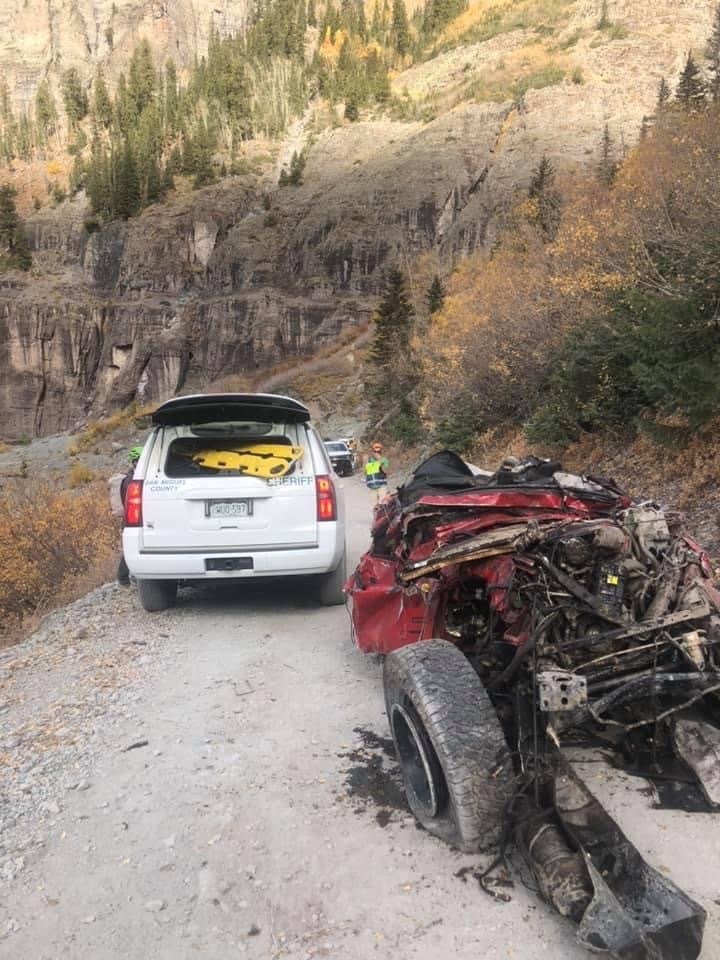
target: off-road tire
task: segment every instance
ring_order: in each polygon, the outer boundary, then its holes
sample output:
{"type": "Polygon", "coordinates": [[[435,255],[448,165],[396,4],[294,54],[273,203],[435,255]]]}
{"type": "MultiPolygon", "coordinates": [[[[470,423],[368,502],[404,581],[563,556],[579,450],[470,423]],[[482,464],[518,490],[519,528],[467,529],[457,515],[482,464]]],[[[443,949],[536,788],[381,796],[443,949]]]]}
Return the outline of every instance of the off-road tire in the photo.
{"type": "Polygon", "coordinates": [[[157,580],[139,579],[138,584],[138,591],[141,604],[147,612],[159,612],[168,609],[175,601],[177,593],[177,582],[173,580],[157,580]]]}
{"type": "Polygon", "coordinates": [[[503,732],[494,707],[481,681],[462,653],[450,642],[434,639],[402,647],[387,656],[384,666],[384,684],[386,708],[410,808],[423,827],[452,846],[467,852],[496,849],[500,839],[505,811],[512,792],[513,767],[503,732]],[[412,741],[407,738],[411,729],[415,729],[422,747],[423,766],[412,768],[412,741]],[[432,784],[429,794],[414,789],[410,776],[413,770],[432,784]],[[432,802],[423,803],[421,795],[432,796],[432,802]]]}
{"type": "Polygon", "coordinates": [[[335,570],[323,575],[319,578],[318,589],[318,597],[319,601],[322,606],[330,606],[343,604],[345,601],[345,596],[342,589],[347,578],[346,567],[346,553],[344,549],[339,563],[335,570]]]}

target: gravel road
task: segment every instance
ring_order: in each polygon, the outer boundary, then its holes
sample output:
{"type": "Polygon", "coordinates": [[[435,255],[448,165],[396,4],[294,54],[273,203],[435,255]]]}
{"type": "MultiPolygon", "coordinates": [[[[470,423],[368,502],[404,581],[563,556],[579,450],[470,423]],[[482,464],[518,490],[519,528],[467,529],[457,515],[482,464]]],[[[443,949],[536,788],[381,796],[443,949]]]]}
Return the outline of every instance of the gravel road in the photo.
{"type": "MultiPolygon", "coordinates": [[[[108,585],[49,617],[35,636],[0,656],[0,959],[5,960],[159,960],[308,957],[486,960],[586,960],[570,926],[545,907],[514,872],[507,903],[483,894],[473,876],[483,860],[454,852],[416,828],[405,808],[387,738],[379,663],[358,653],[352,645],[347,614],[342,608],[318,609],[299,584],[181,592],[178,608],[154,617],[143,613],[133,592],[108,585]]],[[[613,773],[598,762],[583,769],[588,780],[650,862],[670,875],[709,910],[703,960],[720,957],[720,820],[707,815],[657,809],[644,781],[613,773]]],[[[351,563],[367,542],[371,503],[358,478],[346,481],[351,563]]]]}

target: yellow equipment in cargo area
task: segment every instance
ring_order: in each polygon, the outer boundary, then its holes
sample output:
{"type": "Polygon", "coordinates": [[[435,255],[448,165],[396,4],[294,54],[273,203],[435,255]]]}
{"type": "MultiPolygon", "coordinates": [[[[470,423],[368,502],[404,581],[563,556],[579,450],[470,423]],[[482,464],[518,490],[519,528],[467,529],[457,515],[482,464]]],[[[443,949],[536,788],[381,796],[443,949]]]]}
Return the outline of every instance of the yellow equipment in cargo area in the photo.
{"type": "Polygon", "coordinates": [[[280,444],[268,444],[259,443],[233,447],[227,447],[220,449],[203,449],[191,455],[194,462],[204,467],[221,470],[231,470],[258,477],[268,479],[285,475],[297,461],[302,458],[304,451],[303,447],[280,444]]]}

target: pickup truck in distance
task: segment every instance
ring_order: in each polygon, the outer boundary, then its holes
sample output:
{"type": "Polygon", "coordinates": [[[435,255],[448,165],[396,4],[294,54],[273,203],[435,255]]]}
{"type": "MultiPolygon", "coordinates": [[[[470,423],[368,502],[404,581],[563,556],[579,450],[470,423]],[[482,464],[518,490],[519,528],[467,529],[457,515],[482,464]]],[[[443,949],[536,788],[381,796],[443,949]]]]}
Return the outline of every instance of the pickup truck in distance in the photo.
{"type": "Polygon", "coordinates": [[[333,468],[337,475],[342,477],[352,475],[354,468],[354,460],[352,452],[348,446],[344,441],[325,441],[325,447],[333,468]]]}

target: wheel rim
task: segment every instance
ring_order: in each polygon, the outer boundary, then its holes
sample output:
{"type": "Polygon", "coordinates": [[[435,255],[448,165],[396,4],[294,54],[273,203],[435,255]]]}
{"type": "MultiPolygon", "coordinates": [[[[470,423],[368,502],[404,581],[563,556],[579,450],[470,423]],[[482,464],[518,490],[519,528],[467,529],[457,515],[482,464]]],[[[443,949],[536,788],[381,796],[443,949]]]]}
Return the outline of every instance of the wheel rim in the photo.
{"type": "Polygon", "coordinates": [[[437,817],[446,791],[441,769],[431,743],[422,723],[411,706],[407,709],[398,703],[393,706],[391,720],[401,768],[406,788],[419,813],[430,819],[437,817]]]}

